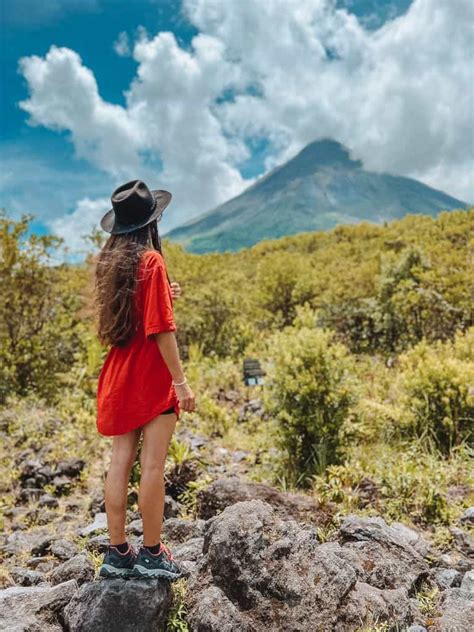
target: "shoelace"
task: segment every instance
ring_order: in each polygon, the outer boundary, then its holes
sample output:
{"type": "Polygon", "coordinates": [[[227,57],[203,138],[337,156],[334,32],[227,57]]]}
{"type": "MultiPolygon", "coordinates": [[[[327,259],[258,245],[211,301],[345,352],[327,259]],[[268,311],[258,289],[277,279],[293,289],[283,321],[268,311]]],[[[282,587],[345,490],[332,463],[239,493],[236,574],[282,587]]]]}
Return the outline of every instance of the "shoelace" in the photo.
{"type": "Polygon", "coordinates": [[[168,548],[165,544],[161,543],[161,547],[160,551],[164,551],[168,558],[172,561],[174,560],[174,558],[172,554],[168,548]]]}

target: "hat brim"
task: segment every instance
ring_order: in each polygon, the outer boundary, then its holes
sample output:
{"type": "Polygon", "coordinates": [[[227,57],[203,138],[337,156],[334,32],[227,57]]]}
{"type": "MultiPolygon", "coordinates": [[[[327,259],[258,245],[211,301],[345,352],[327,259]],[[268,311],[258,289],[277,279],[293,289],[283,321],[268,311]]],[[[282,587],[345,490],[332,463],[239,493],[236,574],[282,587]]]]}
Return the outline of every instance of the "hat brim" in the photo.
{"type": "Polygon", "coordinates": [[[100,224],[103,230],[111,234],[122,234],[134,231],[147,225],[160,217],[170,202],[172,197],[171,193],[165,190],[160,189],[158,190],[150,190],[155,200],[156,204],[155,208],[150,216],[146,220],[136,224],[121,224],[116,220],[115,213],[113,208],[106,213],[101,220],[100,224]]]}

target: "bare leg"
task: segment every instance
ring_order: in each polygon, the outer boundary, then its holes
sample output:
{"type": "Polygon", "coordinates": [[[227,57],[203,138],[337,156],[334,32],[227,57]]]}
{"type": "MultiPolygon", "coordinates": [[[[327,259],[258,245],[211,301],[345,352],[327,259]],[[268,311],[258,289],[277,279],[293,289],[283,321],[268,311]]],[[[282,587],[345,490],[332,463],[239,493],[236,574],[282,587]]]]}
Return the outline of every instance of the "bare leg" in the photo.
{"type": "Polygon", "coordinates": [[[154,546],[160,542],[164,508],[164,498],[165,494],[164,481],[164,467],[169,444],[176,425],[177,417],[175,413],[161,415],[143,426],[143,443],[140,456],[141,462],[141,476],[138,503],[143,521],[143,546],[154,546]]]}
{"type": "Polygon", "coordinates": [[[141,427],[123,435],[113,436],[112,452],[110,465],[107,474],[105,484],[105,502],[110,542],[113,545],[122,543],[126,541],[125,529],[128,485],[132,466],[135,460],[141,431],[141,427]]]}

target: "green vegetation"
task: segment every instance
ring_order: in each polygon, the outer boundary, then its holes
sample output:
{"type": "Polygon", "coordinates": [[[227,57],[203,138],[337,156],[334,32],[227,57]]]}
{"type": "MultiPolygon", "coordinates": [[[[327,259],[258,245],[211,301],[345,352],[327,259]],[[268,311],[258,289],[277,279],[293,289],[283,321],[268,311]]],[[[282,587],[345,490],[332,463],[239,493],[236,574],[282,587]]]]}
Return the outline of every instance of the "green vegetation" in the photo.
{"type": "MultiPolygon", "coordinates": [[[[336,507],[336,517],[355,511],[418,524],[434,532],[433,539],[443,545],[449,543],[448,528],[473,500],[469,461],[472,457],[474,418],[474,370],[473,275],[474,209],[441,213],[437,219],[414,215],[383,227],[369,224],[342,226],[325,233],[309,233],[261,243],[241,252],[197,256],[165,241],[164,252],[171,279],[179,281],[184,294],[175,303],[178,336],[188,378],[198,398],[197,412],[183,415],[183,423],[213,446],[244,451],[248,476],[288,489],[299,487],[336,507]],[[259,357],[268,375],[264,387],[244,387],[241,374],[243,357],[259,357]],[[242,415],[242,407],[252,399],[261,399],[261,406],[242,415]]],[[[17,453],[40,452],[45,463],[66,455],[84,458],[88,465],[74,485],[85,494],[102,480],[109,441],[98,441],[95,424],[95,392],[98,374],[106,352],[95,338],[92,304],[93,255],[81,264],[57,264],[59,239],[29,234],[29,217],[17,222],[4,217],[0,221],[0,276],[3,298],[0,308],[0,426],[6,445],[0,463],[6,509],[14,504],[18,483],[17,453]]],[[[187,514],[195,512],[199,490],[211,481],[205,460],[198,461],[187,444],[177,440],[172,443],[167,471],[187,514]]],[[[176,606],[169,629],[185,630],[184,593],[176,596],[176,606]]],[[[139,473],[138,462],[130,485],[136,491],[139,473]]],[[[134,507],[135,496],[131,492],[129,506],[134,507]]],[[[426,595],[427,610],[432,596],[426,595]]]]}

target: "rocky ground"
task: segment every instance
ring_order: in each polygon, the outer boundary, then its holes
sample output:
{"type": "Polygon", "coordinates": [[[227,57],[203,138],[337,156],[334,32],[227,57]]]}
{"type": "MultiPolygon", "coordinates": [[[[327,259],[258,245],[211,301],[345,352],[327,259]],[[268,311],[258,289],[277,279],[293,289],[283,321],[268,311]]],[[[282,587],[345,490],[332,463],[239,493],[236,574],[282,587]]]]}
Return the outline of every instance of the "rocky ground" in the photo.
{"type": "MultiPolygon", "coordinates": [[[[208,439],[182,430],[181,439],[193,456],[178,461],[168,474],[164,537],[190,576],[178,592],[167,583],[154,580],[96,580],[96,573],[108,542],[100,473],[91,479],[87,495],[79,485],[85,461],[76,458],[47,463],[34,449],[19,454],[14,506],[6,511],[5,532],[0,543],[4,562],[0,599],[0,629],[10,632],[103,631],[130,631],[185,630],[184,623],[198,632],[322,631],[347,632],[393,630],[463,632],[474,630],[474,544],[468,532],[474,521],[474,507],[468,509],[452,532],[456,545],[448,552],[438,550],[425,534],[400,523],[388,524],[382,519],[354,515],[336,516],[331,506],[322,506],[308,495],[287,493],[247,480],[247,453],[216,447],[209,451],[208,439]],[[206,485],[193,483],[198,476],[196,464],[205,455],[206,485]]],[[[128,510],[128,531],[131,542],[139,546],[142,530],[139,512],[128,510]]]]}

